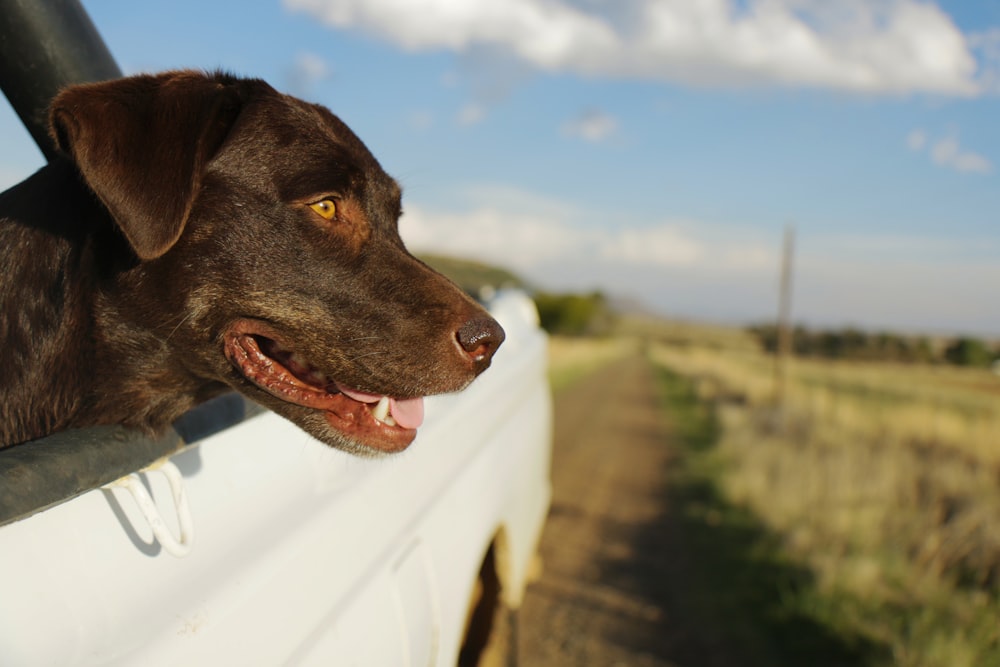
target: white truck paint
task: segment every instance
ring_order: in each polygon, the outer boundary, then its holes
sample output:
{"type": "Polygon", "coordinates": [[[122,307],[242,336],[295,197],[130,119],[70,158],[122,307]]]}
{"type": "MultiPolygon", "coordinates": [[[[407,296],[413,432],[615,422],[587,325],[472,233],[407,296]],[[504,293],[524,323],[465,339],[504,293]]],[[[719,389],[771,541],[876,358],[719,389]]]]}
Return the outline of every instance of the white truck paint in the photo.
{"type": "MultiPolygon", "coordinates": [[[[475,580],[489,546],[494,544],[506,604],[518,607],[550,499],[551,402],[546,376],[546,339],[531,301],[521,292],[500,292],[488,306],[507,331],[507,339],[490,368],[464,393],[428,399],[426,420],[415,443],[401,455],[379,460],[361,460],[323,446],[277,415],[265,412],[194,444],[170,459],[181,472],[196,534],[189,555],[177,559],[161,548],[131,496],[121,488],[94,490],[23,520],[0,527],[0,665],[364,665],[455,665],[475,580]]],[[[162,475],[150,471],[142,476],[171,531],[178,531],[170,493],[162,475]]]]}

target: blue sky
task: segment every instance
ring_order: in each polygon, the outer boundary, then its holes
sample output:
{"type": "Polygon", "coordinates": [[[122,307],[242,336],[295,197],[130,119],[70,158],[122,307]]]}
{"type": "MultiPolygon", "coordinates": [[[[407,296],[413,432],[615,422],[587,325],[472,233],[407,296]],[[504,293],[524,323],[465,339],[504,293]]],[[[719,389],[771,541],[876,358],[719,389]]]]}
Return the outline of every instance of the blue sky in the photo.
{"type": "MultiPolygon", "coordinates": [[[[722,0],[289,0],[226,2],[84,0],[84,4],[126,74],[182,67],[221,68],[266,79],[279,89],[326,105],[348,122],[405,188],[402,234],[412,250],[455,254],[501,264],[548,289],[597,290],[637,299],[665,315],[743,323],[774,316],[782,232],[789,223],[796,227],[794,316],[809,324],[1000,336],[1000,1],[722,0]]],[[[0,186],[10,185],[41,165],[41,158],[4,103],[0,111],[0,186]]]]}

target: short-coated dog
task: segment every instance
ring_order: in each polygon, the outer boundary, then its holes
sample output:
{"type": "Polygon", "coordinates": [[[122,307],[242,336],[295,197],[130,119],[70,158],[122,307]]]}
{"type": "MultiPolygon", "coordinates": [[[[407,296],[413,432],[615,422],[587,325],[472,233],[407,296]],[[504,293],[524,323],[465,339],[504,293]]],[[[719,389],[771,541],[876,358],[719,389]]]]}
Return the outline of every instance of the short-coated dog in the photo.
{"type": "Polygon", "coordinates": [[[263,81],[216,73],[177,71],[67,87],[53,101],[49,114],[52,136],[63,155],[0,196],[0,447],[27,442],[63,429],[118,423],[156,433],[200,402],[233,389],[276,412],[329,445],[362,455],[397,451],[410,445],[423,418],[423,396],[460,390],[486,368],[505,333],[471,297],[406,251],[397,231],[402,191],[356,135],[328,109],[279,93],[263,81]]]}

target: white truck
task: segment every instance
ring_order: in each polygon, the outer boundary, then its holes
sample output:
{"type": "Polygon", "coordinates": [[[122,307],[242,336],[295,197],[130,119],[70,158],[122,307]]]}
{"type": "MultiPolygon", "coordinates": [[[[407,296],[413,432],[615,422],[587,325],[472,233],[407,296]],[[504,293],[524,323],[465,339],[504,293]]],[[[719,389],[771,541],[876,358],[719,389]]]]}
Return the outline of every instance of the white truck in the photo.
{"type": "MultiPolygon", "coordinates": [[[[203,431],[198,413],[172,433],[182,449],[134,476],[87,492],[0,527],[0,665],[360,665],[456,665],[464,642],[485,629],[472,627],[492,615],[483,607],[478,622],[470,623],[476,605],[492,605],[498,591],[502,607],[517,609],[523,595],[550,498],[551,403],[546,373],[546,340],[532,303],[522,292],[501,292],[487,305],[508,335],[491,368],[463,393],[428,399],[426,420],[415,443],[403,454],[379,460],[359,459],[322,445],[283,419],[229,395],[202,410],[247,416],[216,433],[184,443],[181,433],[203,431]]],[[[115,440],[119,447],[136,438],[112,428],[57,435],[45,456],[72,440],[115,440]]],[[[24,478],[18,465],[0,469],[0,484],[8,494],[24,478]]]]}
{"type": "MultiPolygon", "coordinates": [[[[412,666],[474,664],[487,642],[496,606],[516,610],[522,598],[550,499],[551,405],[546,369],[547,345],[533,302],[521,291],[496,293],[485,305],[506,330],[506,341],[486,372],[461,394],[429,398],[418,438],[405,452],[380,460],[359,459],[322,445],[290,423],[232,393],[189,412],[167,435],[154,441],[115,426],[69,432],[0,451],[0,665],[12,667],[98,665],[313,665],[412,666]]],[[[120,72],[76,0],[0,0],[0,80],[5,94],[44,153],[52,154],[42,112],[56,90],[64,84],[117,76],[120,72]]]]}

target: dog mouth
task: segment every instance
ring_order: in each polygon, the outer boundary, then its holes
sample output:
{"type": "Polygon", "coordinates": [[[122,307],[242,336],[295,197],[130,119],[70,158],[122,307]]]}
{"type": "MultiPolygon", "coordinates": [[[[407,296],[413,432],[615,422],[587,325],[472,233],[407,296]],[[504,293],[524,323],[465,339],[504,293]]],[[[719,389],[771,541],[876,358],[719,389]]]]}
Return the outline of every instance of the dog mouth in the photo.
{"type": "Polygon", "coordinates": [[[354,443],[382,452],[395,452],[406,448],[413,440],[423,420],[424,408],[422,397],[406,399],[366,392],[346,386],[320,371],[299,353],[286,348],[245,321],[241,321],[232,327],[225,337],[224,351],[227,358],[244,377],[257,387],[283,402],[320,411],[329,426],[354,443]]]}

